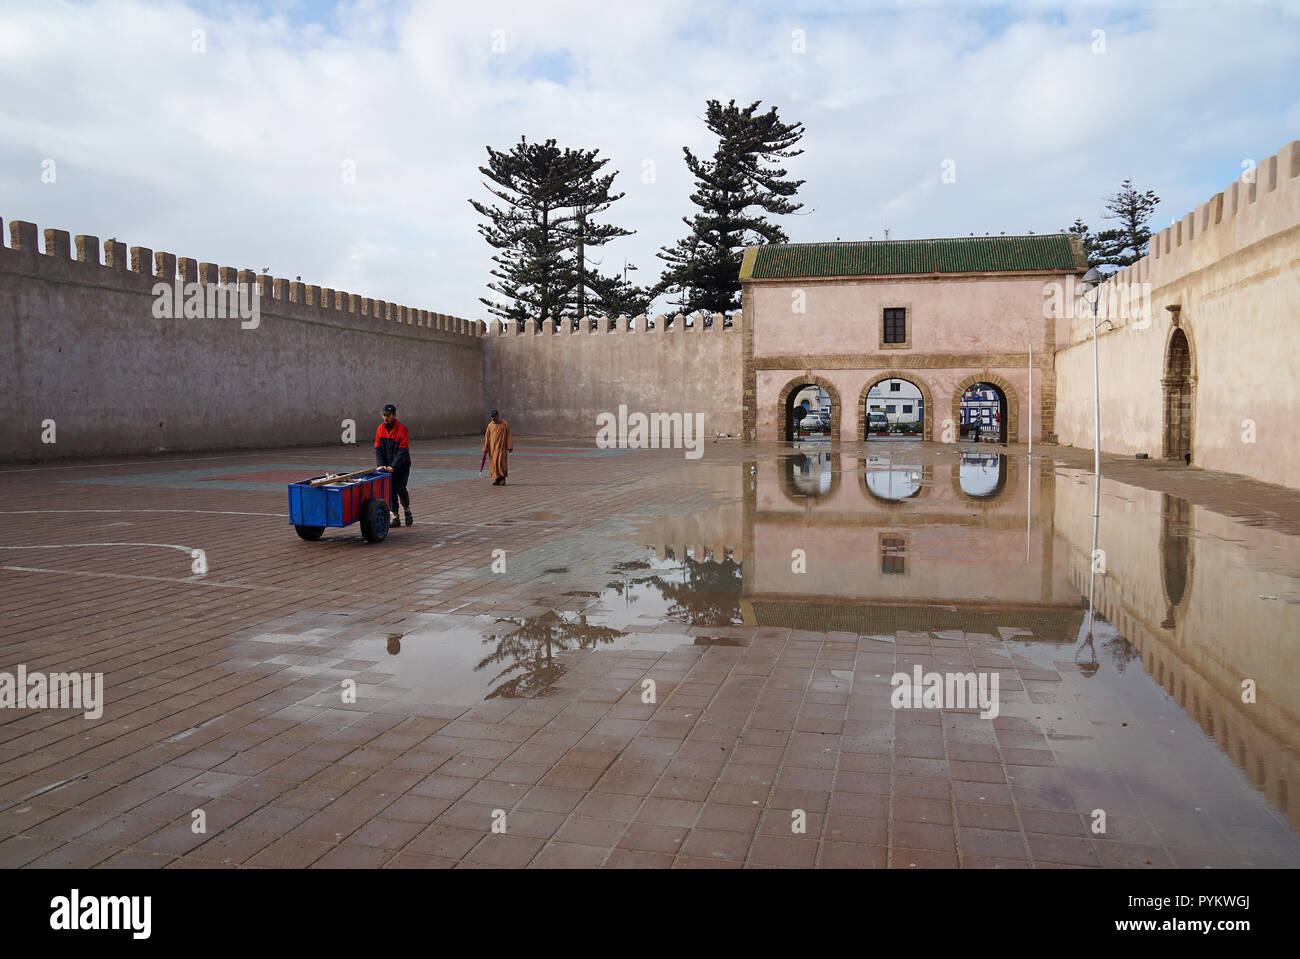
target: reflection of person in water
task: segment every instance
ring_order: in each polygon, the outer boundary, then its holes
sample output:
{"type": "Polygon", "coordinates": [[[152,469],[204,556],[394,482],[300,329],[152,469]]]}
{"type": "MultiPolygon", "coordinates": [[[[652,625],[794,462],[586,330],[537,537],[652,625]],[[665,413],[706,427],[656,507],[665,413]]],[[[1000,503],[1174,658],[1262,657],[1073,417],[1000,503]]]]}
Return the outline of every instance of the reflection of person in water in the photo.
{"type": "Polygon", "coordinates": [[[398,655],[401,651],[401,646],[400,644],[403,634],[389,634],[387,638],[387,652],[391,655],[398,655]]]}

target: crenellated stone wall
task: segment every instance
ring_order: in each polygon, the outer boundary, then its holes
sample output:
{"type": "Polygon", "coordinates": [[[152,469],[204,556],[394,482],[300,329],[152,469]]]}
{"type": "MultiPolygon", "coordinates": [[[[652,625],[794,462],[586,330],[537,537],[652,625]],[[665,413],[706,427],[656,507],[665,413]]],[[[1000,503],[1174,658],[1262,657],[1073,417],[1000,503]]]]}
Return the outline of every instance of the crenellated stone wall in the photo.
{"type": "Polygon", "coordinates": [[[704,413],[704,435],[715,438],[719,432],[739,437],[742,419],[741,380],[742,319],[738,313],[729,320],[718,314],[707,327],[697,315],[688,326],[685,317],[658,317],[650,330],[645,317],[600,318],[592,332],[591,318],[582,318],[576,332],[565,322],[559,331],[530,319],[521,333],[516,324],[495,325],[484,338],[484,396],[488,406],[498,408],[516,433],[571,436],[594,441],[599,413],[617,414],[621,404],[630,412],[704,413]]]}
{"type": "MultiPolygon", "coordinates": [[[[1097,345],[1101,406],[1101,448],[1110,452],[1186,458],[1171,445],[1175,417],[1190,431],[1190,463],[1204,468],[1244,474],[1267,482],[1300,487],[1300,446],[1295,437],[1300,408],[1300,141],[1293,141],[1255,167],[1249,180],[1239,180],[1151,238],[1148,255],[1102,284],[1097,345]],[[1170,376],[1175,342],[1190,353],[1190,377],[1170,376]],[[1139,292],[1148,310],[1107,308],[1124,300],[1112,291],[1139,292]],[[1189,390],[1190,427],[1172,392],[1189,390]]],[[[1061,442],[1090,448],[1094,440],[1092,314],[1078,309],[1070,320],[1070,343],[1056,354],[1058,434],[1061,442]]]]}
{"type": "Polygon", "coordinates": [[[245,448],[343,443],[344,420],[354,420],[359,462],[364,465],[382,404],[395,402],[414,439],[479,432],[482,427],[482,323],[138,247],[108,240],[101,263],[98,237],[76,235],[74,260],[68,231],[46,228],[41,251],[36,224],[18,221],[9,223],[10,246],[0,245],[0,348],[5,356],[4,388],[0,393],[0,459],[31,459],[180,450],[245,448]],[[232,316],[238,304],[257,308],[232,316]]]}

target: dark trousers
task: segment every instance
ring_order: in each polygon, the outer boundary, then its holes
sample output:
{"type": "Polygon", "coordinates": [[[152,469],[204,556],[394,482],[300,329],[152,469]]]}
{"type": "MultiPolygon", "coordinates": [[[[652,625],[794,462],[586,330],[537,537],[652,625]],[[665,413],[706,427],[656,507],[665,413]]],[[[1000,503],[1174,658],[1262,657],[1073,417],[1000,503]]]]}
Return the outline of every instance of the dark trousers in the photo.
{"type": "Polygon", "coordinates": [[[392,483],[390,510],[396,513],[399,501],[408,511],[410,507],[410,498],[407,489],[407,481],[409,476],[410,466],[406,465],[401,467],[396,467],[391,475],[392,483]]]}

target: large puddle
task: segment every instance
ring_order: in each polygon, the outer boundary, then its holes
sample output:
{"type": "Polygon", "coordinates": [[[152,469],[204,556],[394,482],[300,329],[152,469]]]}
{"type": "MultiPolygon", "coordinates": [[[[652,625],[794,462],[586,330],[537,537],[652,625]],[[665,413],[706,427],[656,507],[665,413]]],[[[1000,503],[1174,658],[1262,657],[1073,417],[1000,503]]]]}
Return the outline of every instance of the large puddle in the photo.
{"type": "Polygon", "coordinates": [[[1002,692],[1001,716],[1031,719],[1046,731],[1062,782],[1085,777],[1116,815],[1177,822],[1184,838],[1211,822],[1215,837],[1241,845],[1295,843],[1296,805],[1291,796],[1300,741],[1300,552],[1294,537],[1251,526],[1161,493],[1102,479],[1098,498],[1093,475],[978,447],[936,449],[901,443],[832,450],[814,447],[744,463],[691,465],[673,476],[690,484],[671,508],[649,506],[584,531],[581,549],[568,539],[539,547],[508,581],[536,606],[513,615],[435,615],[403,636],[365,637],[337,650],[342,658],[366,663],[376,688],[428,702],[470,704],[488,698],[539,695],[590,649],[670,649],[685,645],[744,645],[761,627],[860,635],[897,652],[899,669],[921,638],[942,639],[1015,667],[1024,682],[1002,692]],[[1261,817],[1261,793],[1276,814],[1261,817]]]}

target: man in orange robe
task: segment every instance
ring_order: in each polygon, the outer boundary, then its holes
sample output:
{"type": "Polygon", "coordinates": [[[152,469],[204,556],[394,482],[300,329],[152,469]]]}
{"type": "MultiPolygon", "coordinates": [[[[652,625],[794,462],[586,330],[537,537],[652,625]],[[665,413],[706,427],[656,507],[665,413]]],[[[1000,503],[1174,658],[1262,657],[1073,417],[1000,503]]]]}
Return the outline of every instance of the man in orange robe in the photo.
{"type": "Polygon", "coordinates": [[[511,433],[508,423],[500,419],[498,410],[492,410],[490,422],[486,430],[483,449],[488,461],[490,471],[493,481],[492,485],[504,486],[508,471],[508,453],[513,452],[511,433]]]}

